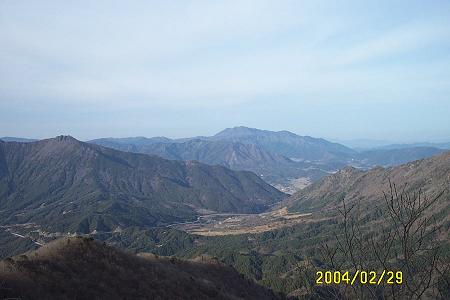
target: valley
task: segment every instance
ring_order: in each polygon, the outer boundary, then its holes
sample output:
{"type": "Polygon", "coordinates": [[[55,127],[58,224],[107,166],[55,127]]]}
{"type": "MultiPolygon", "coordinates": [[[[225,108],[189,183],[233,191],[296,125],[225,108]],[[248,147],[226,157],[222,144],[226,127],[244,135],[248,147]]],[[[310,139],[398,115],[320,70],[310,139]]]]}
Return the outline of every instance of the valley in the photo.
{"type": "Polygon", "coordinates": [[[283,192],[287,194],[291,195],[300,190],[301,190],[306,187],[312,183],[311,179],[307,177],[301,177],[297,178],[292,178],[286,179],[285,183],[280,183],[274,184],[274,187],[283,192]]]}
{"type": "Polygon", "coordinates": [[[191,234],[206,236],[221,236],[228,235],[251,234],[256,234],[309,222],[317,221],[317,218],[313,218],[312,213],[301,214],[297,213],[289,213],[286,207],[278,210],[257,214],[212,214],[199,216],[198,221],[194,222],[181,224],[172,226],[173,228],[181,230],[191,234]]]}
{"type": "MultiPolygon", "coordinates": [[[[323,217],[316,217],[311,213],[290,213],[285,206],[284,208],[274,210],[258,214],[218,213],[201,214],[193,221],[177,222],[170,224],[159,226],[142,228],[143,230],[160,229],[173,229],[182,231],[190,234],[202,236],[219,236],[249,234],[256,234],[313,222],[318,222],[327,219],[323,217]]],[[[62,232],[48,232],[44,230],[38,225],[34,223],[28,223],[24,224],[13,224],[0,226],[0,230],[10,234],[15,237],[22,239],[28,239],[38,246],[42,246],[52,240],[65,237],[73,237],[81,234],[80,233],[62,232]]],[[[103,231],[95,230],[82,235],[89,236],[112,236],[113,234],[122,232],[122,228],[118,227],[112,231],[103,231]]]]}

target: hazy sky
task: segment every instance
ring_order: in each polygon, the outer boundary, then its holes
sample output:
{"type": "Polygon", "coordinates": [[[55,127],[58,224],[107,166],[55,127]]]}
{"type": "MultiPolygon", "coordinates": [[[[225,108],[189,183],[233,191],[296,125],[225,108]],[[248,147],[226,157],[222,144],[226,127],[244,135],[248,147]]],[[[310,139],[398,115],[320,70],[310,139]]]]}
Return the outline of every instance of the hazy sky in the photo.
{"type": "Polygon", "coordinates": [[[68,134],[84,139],[106,136],[149,136],[162,135],[173,137],[214,134],[224,128],[240,125],[272,130],[289,130],[298,134],[338,139],[368,138],[398,141],[419,141],[450,140],[450,1],[241,1],[34,1],[0,0],[0,135],[40,138],[68,134]]]}

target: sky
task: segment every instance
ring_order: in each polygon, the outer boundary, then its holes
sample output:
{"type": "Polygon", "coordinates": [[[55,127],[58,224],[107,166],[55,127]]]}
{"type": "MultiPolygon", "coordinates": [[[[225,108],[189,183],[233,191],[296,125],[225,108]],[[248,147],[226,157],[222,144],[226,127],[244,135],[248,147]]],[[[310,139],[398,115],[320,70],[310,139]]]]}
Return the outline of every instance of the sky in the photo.
{"type": "Polygon", "coordinates": [[[340,140],[365,139],[387,140],[395,142],[430,141],[450,141],[450,1],[263,1],[44,1],[0,0],[0,136],[43,138],[66,134],[85,140],[101,137],[154,136],[183,137],[214,134],[227,127],[245,126],[271,130],[288,130],[298,134],[340,140]]]}

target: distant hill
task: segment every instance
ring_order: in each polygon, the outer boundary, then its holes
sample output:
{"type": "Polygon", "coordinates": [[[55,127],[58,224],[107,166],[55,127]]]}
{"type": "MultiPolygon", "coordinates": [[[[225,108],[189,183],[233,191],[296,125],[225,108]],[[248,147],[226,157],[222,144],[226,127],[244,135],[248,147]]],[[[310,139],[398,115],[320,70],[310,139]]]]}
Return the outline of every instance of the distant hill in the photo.
{"type": "MultiPolygon", "coordinates": [[[[226,143],[258,146],[259,149],[275,154],[301,161],[317,161],[322,162],[336,159],[340,161],[351,156],[355,151],[342,145],[336,143],[332,143],[323,139],[306,136],[299,136],[293,133],[286,131],[279,131],[279,132],[243,127],[228,128],[211,137],[197,137],[172,140],[164,137],[150,138],[107,138],[92,140],[88,142],[121,150],[131,149],[131,151],[142,153],[151,153],[151,151],[158,151],[158,145],[184,143],[188,145],[193,143],[206,142],[219,142],[223,145],[226,143]]],[[[159,155],[163,154],[168,156],[172,155],[176,157],[180,155],[180,149],[177,153],[171,153],[167,154],[167,151],[160,151],[159,155]]],[[[204,143],[200,145],[205,145],[209,146],[210,144],[204,143]]],[[[168,148],[170,146],[166,145],[164,147],[168,148]]]]}
{"type": "Polygon", "coordinates": [[[393,142],[388,140],[384,140],[366,139],[361,139],[339,140],[341,139],[332,140],[335,142],[346,146],[355,150],[360,151],[369,150],[388,145],[395,143],[393,142]]]}
{"type": "Polygon", "coordinates": [[[154,137],[150,138],[142,137],[131,137],[127,138],[102,138],[89,141],[91,143],[106,147],[112,148],[117,150],[126,151],[130,152],[143,153],[142,148],[152,144],[165,143],[170,143],[174,141],[174,140],[164,137],[154,137]]]}
{"type": "Polygon", "coordinates": [[[402,144],[391,144],[375,148],[378,149],[386,150],[393,149],[402,149],[406,148],[425,147],[429,147],[441,149],[450,150],[450,142],[444,143],[436,143],[422,142],[422,143],[402,144]]]}
{"type": "Polygon", "coordinates": [[[339,144],[330,142],[320,138],[315,138],[308,136],[300,136],[288,131],[279,131],[277,132],[244,127],[234,127],[225,129],[214,136],[210,139],[216,140],[235,141],[243,143],[254,144],[264,148],[268,151],[299,160],[316,161],[324,162],[336,159],[341,160],[352,155],[356,151],[339,144]]]}
{"type": "Polygon", "coordinates": [[[86,238],[71,238],[54,241],[35,251],[26,253],[0,262],[0,299],[171,299],[280,299],[277,295],[265,288],[245,279],[234,269],[209,258],[200,258],[196,260],[182,260],[174,258],[162,258],[149,254],[136,255],[125,253],[114,248],[86,238]]]}
{"type": "Polygon", "coordinates": [[[394,166],[421,159],[429,157],[445,152],[446,150],[441,149],[432,147],[407,147],[409,148],[387,149],[381,149],[365,151],[358,153],[355,157],[357,163],[365,167],[378,166],[394,166]]]}
{"type": "Polygon", "coordinates": [[[348,165],[354,166],[362,169],[367,169],[377,166],[394,166],[411,161],[432,156],[444,151],[434,147],[401,147],[397,149],[374,149],[367,151],[356,151],[340,144],[327,141],[323,139],[297,135],[288,131],[271,131],[239,126],[241,127],[228,128],[210,137],[197,137],[172,140],[164,137],[148,138],[139,137],[135,138],[108,138],[93,140],[88,142],[119,150],[156,155],[164,158],[174,160],[195,160],[212,165],[221,165],[236,170],[246,170],[254,172],[270,183],[286,190],[296,189],[296,179],[301,178],[313,182],[348,165]]]}
{"type": "Polygon", "coordinates": [[[36,139],[32,139],[16,137],[0,137],[1,142],[2,141],[9,142],[21,142],[23,143],[28,142],[32,142],[37,141],[36,139]]]}
{"type": "Polygon", "coordinates": [[[165,138],[126,138],[116,139],[110,138],[93,140],[88,142],[119,150],[156,155],[165,158],[175,160],[195,160],[212,165],[221,165],[236,170],[246,170],[254,172],[271,184],[284,183],[288,180],[303,177],[315,180],[345,165],[354,151],[341,145],[310,137],[302,137],[286,131],[275,132],[244,127],[227,129],[211,137],[198,137],[172,140],[165,138]]]}
{"type": "Polygon", "coordinates": [[[291,211],[312,212],[322,212],[328,209],[336,211],[336,207],[340,205],[344,196],[348,203],[360,202],[367,210],[374,210],[377,204],[383,203],[383,192],[389,190],[389,180],[397,185],[400,190],[405,187],[405,191],[416,191],[420,188],[424,192],[430,197],[444,190],[446,193],[436,211],[442,216],[449,219],[450,213],[450,196],[449,192],[450,182],[450,151],[430,158],[410,162],[396,167],[384,168],[379,167],[368,171],[364,171],[349,167],[342,170],[334,174],[323,178],[317,182],[294,194],[285,202],[291,211]]]}
{"type": "Polygon", "coordinates": [[[109,231],[128,226],[155,226],[195,219],[198,211],[204,209],[220,212],[231,212],[244,213],[259,212],[283,198],[284,194],[272,187],[250,172],[233,171],[221,166],[210,166],[193,161],[186,162],[166,160],[159,157],[119,151],[81,142],[69,136],[61,136],[56,138],[29,143],[0,142],[0,218],[2,225],[32,223],[38,224],[47,231],[74,232],[109,231]]]}
{"type": "Polygon", "coordinates": [[[267,151],[263,148],[255,144],[247,144],[230,141],[193,139],[182,142],[168,142],[148,144],[144,145],[109,143],[101,142],[104,146],[127,151],[157,155],[164,158],[174,160],[196,160],[211,165],[221,165],[236,170],[246,170],[251,171],[259,175],[268,182],[272,183],[277,182],[285,178],[310,177],[315,179],[324,176],[329,168],[325,167],[319,168],[313,168],[311,164],[294,161],[281,155],[267,151]]]}

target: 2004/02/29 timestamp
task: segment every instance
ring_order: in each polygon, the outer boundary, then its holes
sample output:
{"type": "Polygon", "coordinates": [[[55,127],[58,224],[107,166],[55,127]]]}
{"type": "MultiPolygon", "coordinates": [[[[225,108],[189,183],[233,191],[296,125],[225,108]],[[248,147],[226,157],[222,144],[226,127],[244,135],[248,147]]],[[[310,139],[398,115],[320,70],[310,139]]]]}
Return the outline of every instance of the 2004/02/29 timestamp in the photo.
{"type": "Polygon", "coordinates": [[[364,284],[376,285],[385,284],[395,284],[399,285],[403,283],[403,275],[402,271],[389,271],[383,270],[382,272],[370,271],[363,271],[357,270],[353,275],[348,271],[343,272],[339,271],[316,271],[316,284],[318,285],[327,284],[325,285],[334,284],[347,284],[345,285],[364,284]]]}

